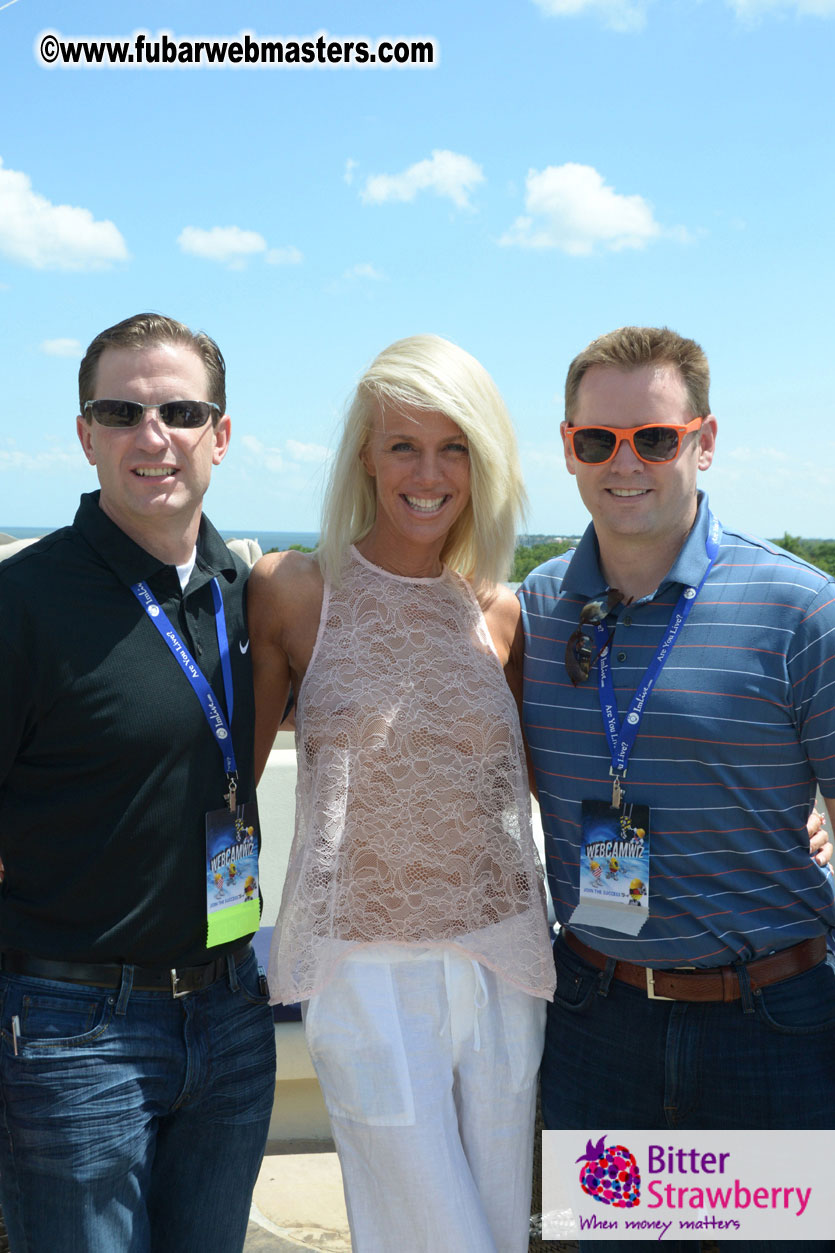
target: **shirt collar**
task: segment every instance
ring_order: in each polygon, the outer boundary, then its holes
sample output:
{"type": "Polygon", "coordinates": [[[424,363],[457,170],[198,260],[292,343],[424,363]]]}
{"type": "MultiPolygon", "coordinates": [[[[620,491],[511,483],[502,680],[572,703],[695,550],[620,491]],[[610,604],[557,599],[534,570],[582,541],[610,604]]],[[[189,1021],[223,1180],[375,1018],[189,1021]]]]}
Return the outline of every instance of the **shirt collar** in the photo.
{"type": "MultiPolygon", "coordinates": [[[[100,491],[83,494],[74,521],[74,526],[126,586],[149,579],[163,569],[175,569],[148,552],[135,542],[112,521],[99,506],[100,491]]],[[[233,579],[237,571],[234,556],[207,517],[202,515],[197,542],[197,565],[187,591],[191,591],[221,572],[233,579]],[[199,571],[204,577],[198,578],[199,571]]]]}
{"type": "Polygon", "coordinates": [[[562,592],[577,595],[588,600],[598,597],[606,588],[606,582],[600,570],[599,559],[599,548],[593,523],[590,523],[579,542],[575,550],[563,579],[562,592]]]}
{"type": "Polygon", "coordinates": [[[668,583],[677,583],[685,586],[698,587],[707,569],[709,562],[706,545],[711,517],[706,493],[699,491],[697,495],[698,502],[696,519],[668,574],[661,581],[659,589],[668,583]]]}
{"type": "MultiPolygon", "coordinates": [[[[700,490],[697,494],[697,512],[695,521],[669,571],[660,582],[655,595],[669,583],[698,587],[708,565],[706,546],[710,516],[707,495],[700,490]]],[[[608,587],[600,568],[598,543],[593,523],[589,523],[572,557],[562,583],[563,592],[577,595],[587,599],[598,598],[608,587]]]]}

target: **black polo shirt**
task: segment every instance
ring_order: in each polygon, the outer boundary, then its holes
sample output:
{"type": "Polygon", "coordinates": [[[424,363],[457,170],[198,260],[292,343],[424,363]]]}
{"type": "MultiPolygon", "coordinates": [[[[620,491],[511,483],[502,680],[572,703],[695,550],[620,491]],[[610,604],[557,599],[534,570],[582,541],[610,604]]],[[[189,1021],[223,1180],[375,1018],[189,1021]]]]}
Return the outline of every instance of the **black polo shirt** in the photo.
{"type": "Polygon", "coordinates": [[[6,872],[0,900],[0,947],[58,959],[166,966],[204,963],[234,944],[206,950],[205,813],[224,806],[225,774],[222,757],[191,684],[129,587],[144,579],[194,656],[227,714],[210,583],[216,575],[223,594],[234,688],[232,734],[240,779],[238,801],[254,800],[253,736],[254,704],[245,609],[246,566],[230,551],[205,516],[201,522],[195,569],[183,594],[175,568],[164,564],[129,539],[98,507],[98,492],[83,496],[74,522],[0,564],[0,849],[6,872]]]}

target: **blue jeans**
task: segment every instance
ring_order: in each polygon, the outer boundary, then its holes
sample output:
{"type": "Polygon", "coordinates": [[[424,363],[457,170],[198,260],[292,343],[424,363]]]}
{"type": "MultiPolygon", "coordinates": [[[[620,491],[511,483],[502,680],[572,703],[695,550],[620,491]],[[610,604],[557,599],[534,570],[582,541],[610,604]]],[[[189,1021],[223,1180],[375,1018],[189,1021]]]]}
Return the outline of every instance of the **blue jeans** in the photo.
{"type": "MultiPolygon", "coordinates": [[[[644,992],[616,980],[588,965],[557,936],[554,947],[558,990],[549,1009],[541,1076],[544,1126],[548,1129],[628,1128],[643,1129],[831,1129],[835,1107],[835,958],[812,969],[731,1002],[703,1004],[650,1000],[644,992]]],[[[723,1246],[730,1253],[777,1249],[774,1242],[732,1241],[723,1246]]],[[[833,1248],[829,1240],[791,1243],[792,1253],[833,1248]]],[[[663,1241],[668,1251],[698,1249],[698,1243],[663,1241]]],[[[585,1242],[590,1253],[623,1247],[607,1242],[585,1242]]],[[[628,1243],[629,1250],[658,1249],[658,1241],[628,1243]]]]}
{"type": "Polygon", "coordinates": [[[259,986],[257,961],[252,953],[237,969],[229,958],[227,974],[206,989],[175,1000],[170,993],[131,990],[132,968],[127,967],[120,991],[0,973],[0,1195],[13,1251],[22,1253],[232,1253],[243,1248],[252,1191],[266,1143],[275,1083],[274,1031],[271,1012],[259,986]],[[12,1016],[19,1017],[18,1055],[13,1054],[12,1016]]]}

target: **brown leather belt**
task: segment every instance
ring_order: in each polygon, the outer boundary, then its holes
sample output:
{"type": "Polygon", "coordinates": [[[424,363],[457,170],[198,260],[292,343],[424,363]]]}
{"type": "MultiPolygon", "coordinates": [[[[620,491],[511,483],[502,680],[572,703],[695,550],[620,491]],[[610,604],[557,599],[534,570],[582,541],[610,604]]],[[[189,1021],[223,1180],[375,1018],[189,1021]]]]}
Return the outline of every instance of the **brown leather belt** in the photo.
{"type": "MultiPolygon", "coordinates": [[[[113,989],[121,987],[124,967],[119,964],[75,963],[41,958],[17,951],[5,951],[0,956],[0,969],[16,974],[56,981],[63,981],[113,989]]],[[[138,991],[161,991],[177,998],[208,987],[227,972],[226,954],[208,963],[191,967],[160,969],[133,966],[132,988],[138,991]]],[[[252,951],[248,943],[231,953],[235,966],[240,966],[252,951]]]]}
{"type": "MultiPolygon", "coordinates": [[[[725,966],[709,968],[679,968],[656,970],[619,960],[614,967],[614,978],[646,992],[648,998],[694,1002],[728,1002],[740,999],[739,966],[725,966]]],[[[808,970],[824,961],[826,956],[826,938],[818,936],[768,956],[744,964],[752,990],[767,986],[808,970]]],[[[569,948],[589,964],[600,970],[606,969],[607,956],[588,946],[563,927],[561,933],[569,948]]]]}

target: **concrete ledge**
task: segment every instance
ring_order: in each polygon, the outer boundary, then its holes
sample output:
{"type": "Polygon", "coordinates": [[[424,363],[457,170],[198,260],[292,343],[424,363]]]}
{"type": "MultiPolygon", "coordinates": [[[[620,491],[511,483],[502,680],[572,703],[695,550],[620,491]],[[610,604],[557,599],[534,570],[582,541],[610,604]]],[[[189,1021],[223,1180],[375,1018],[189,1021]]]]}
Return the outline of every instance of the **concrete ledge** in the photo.
{"type": "Polygon", "coordinates": [[[277,1072],[275,1094],[269,1132],[270,1142],[283,1142],[291,1140],[330,1141],[331,1131],[327,1112],[308,1052],[301,1023],[282,1023],[276,1025],[277,1072]]]}
{"type": "MultiPolygon", "coordinates": [[[[277,915],[294,831],[296,759],[292,733],[282,732],[279,736],[258,789],[259,814],[262,834],[260,869],[261,890],[264,901],[261,932],[256,943],[262,963],[266,967],[270,939],[277,915]]],[[[270,1141],[277,1144],[293,1140],[330,1142],[331,1132],[327,1112],[305,1040],[302,1022],[297,1021],[277,1021],[275,1026],[277,1067],[275,1097],[269,1135],[270,1141]]]]}

